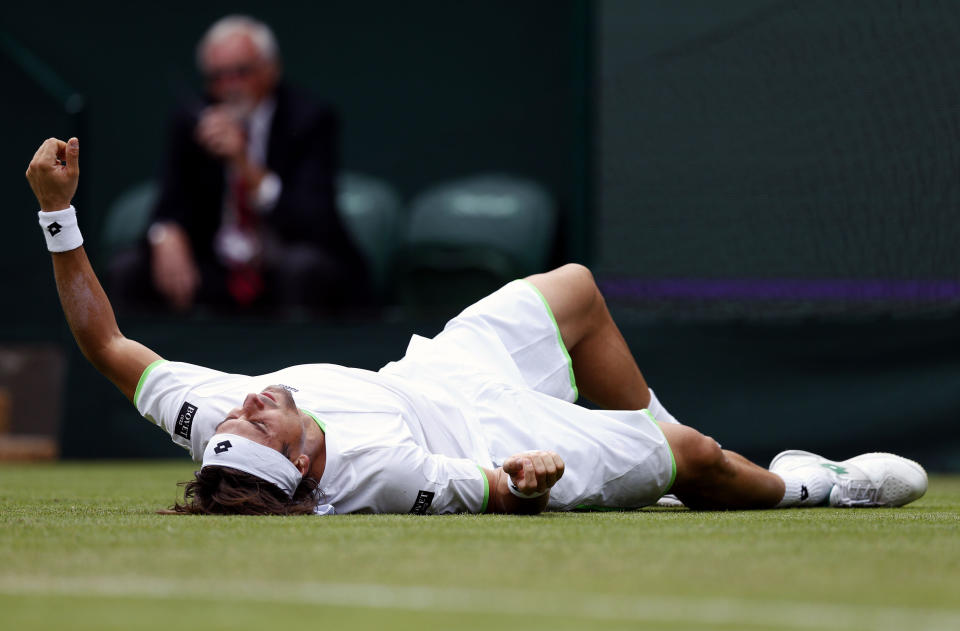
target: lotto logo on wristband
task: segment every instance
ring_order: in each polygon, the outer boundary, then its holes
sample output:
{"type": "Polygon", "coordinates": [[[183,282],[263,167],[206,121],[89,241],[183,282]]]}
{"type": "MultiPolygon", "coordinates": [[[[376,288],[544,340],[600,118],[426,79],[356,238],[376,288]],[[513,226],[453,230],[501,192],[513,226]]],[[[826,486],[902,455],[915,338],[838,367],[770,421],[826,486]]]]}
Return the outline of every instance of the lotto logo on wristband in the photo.
{"type": "Polygon", "coordinates": [[[41,210],[38,214],[39,223],[43,231],[48,250],[54,253],[66,252],[80,247],[84,242],[77,223],[76,210],[72,205],[66,209],[48,212],[41,210]]]}

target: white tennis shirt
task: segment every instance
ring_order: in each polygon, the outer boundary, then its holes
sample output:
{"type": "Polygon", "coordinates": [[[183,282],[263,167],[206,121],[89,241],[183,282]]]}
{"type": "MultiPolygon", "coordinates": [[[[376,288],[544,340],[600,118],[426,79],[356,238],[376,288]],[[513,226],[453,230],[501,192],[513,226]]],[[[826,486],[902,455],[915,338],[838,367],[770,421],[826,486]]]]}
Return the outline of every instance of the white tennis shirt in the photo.
{"type": "Polygon", "coordinates": [[[215,429],[231,410],[239,406],[248,393],[259,392],[270,385],[281,385],[291,392],[297,405],[316,419],[325,432],[326,463],[320,486],[324,503],[333,505],[337,512],[419,512],[424,513],[483,512],[488,496],[487,481],[479,466],[494,468],[479,433],[457,409],[441,399],[427,399],[401,377],[327,364],[300,365],[258,376],[230,374],[191,364],[159,360],[146,370],[134,400],[139,412],[169,433],[176,444],[184,446],[198,461],[215,429]]]}

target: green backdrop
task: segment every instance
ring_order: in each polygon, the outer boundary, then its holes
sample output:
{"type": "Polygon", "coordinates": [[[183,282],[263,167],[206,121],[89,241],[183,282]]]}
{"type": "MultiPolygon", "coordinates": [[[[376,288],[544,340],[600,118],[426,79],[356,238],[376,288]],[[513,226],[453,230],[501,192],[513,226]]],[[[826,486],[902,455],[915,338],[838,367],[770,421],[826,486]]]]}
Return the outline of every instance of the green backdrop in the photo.
{"type": "Polygon", "coordinates": [[[862,312],[957,311],[960,304],[960,222],[955,221],[960,195],[960,5],[954,2],[739,0],[735,2],[605,0],[599,15],[599,128],[596,167],[596,247],[599,269],[605,274],[637,281],[614,286],[619,295],[648,304],[664,298],[670,314],[718,312],[752,317],[769,315],[772,301],[792,314],[862,312]]]}
{"type": "MultiPolygon", "coordinates": [[[[783,447],[819,450],[836,457],[867,449],[896,449],[939,469],[960,469],[960,319],[957,312],[956,131],[960,97],[956,3],[607,0],[600,2],[372,2],[295,4],[211,3],[3,5],[0,31],[36,54],[87,99],[84,118],[70,117],[4,56],[0,177],[9,210],[1,241],[0,343],[56,341],[69,353],[62,435],[67,457],[132,456],[179,453],[78,355],[63,324],[23,170],[40,139],[81,133],[83,182],[78,201],[87,242],[95,248],[102,211],[122,190],[154,173],[163,145],[164,117],[179,91],[194,85],[193,44],[210,21],[228,11],[249,10],[276,26],[290,78],[338,105],[344,118],[343,165],[393,181],[406,198],[433,182],[477,171],[502,170],[539,179],[554,193],[564,217],[556,258],[595,262],[610,305],[650,382],[675,415],[762,461],[783,447]]],[[[120,322],[123,330],[169,357],[233,371],[264,372],[293,362],[330,361],[374,368],[402,353],[410,331],[431,335],[443,322],[278,323],[140,320],[120,322]]]]}

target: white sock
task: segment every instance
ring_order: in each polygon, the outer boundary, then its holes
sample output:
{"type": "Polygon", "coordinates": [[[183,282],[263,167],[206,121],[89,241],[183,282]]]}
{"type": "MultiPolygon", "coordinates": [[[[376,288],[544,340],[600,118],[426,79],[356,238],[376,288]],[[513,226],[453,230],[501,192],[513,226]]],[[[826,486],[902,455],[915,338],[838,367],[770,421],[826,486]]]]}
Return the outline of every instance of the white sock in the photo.
{"type": "Polygon", "coordinates": [[[650,401],[647,408],[651,415],[659,422],[667,423],[680,424],[678,420],[671,415],[663,406],[657,398],[652,388],[648,388],[650,395],[650,401]]]}
{"type": "Polygon", "coordinates": [[[828,474],[822,470],[818,470],[811,467],[806,471],[799,471],[787,474],[775,473],[783,479],[785,486],[784,496],[775,508],[782,508],[796,506],[815,506],[824,503],[833,486],[833,482],[828,474]]]}

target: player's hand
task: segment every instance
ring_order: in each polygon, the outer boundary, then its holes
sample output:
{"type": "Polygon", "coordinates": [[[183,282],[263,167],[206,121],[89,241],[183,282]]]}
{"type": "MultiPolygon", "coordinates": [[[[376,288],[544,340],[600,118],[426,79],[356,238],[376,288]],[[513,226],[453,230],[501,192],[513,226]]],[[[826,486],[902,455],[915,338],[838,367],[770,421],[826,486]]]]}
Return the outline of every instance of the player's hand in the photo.
{"type": "Polygon", "coordinates": [[[247,149],[247,140],[246,133],[238,119],[226,105],[213,105],[204,110],[195,129],[195,135],[197,142],[213,155],[224,160],[235,162],[243,162],[247,149]]]}
{"type": "Polygon", "coordinates": [[[552,451],[539,451],[526,452],[512,456],[505,461],[502,466],[503,471],[510,476],[513,483],[521,493],[528,494],[541,493],[553,487],[562,476],[564,472],[564,462],[558,454],[552,451]]]}
{"type": "Polygon", "coordinates": [[[152,242],[151,271],[155,287],[177,311],[186,311],[192,306],[195,294],[200,282],[200,274],[194,261],[186,233],[177,224],[164,224],[162,237],[152,242]]]}
{"type": "Polygon", "coordinates": [[[49,138],[41,144],[26,170],[26,177],[43,211],[58,211],[69,207],[78,185],[79,171],[78,161],[79,155],[78,139],[74,137],[67,142],[54,138],[49,138]]]}

